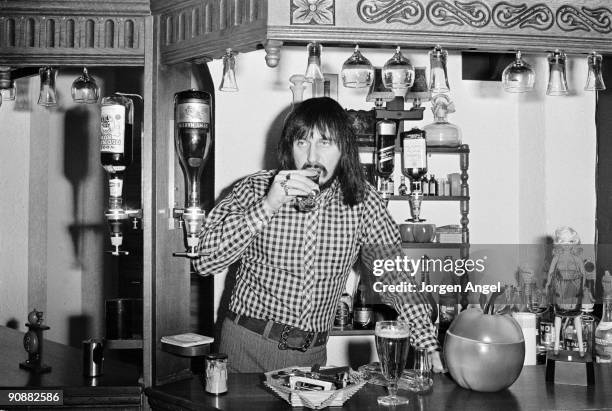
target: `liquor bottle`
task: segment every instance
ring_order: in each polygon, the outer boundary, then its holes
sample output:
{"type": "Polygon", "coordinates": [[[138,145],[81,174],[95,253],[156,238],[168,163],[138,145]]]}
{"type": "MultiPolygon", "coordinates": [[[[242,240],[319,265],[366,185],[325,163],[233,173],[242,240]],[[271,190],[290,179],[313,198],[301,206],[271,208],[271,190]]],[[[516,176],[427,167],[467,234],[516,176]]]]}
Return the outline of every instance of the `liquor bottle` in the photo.
{"type": "Polygon", "coordinates": [[[547,351],[554,349],[554,340],[555,336],[554,327],[554,319],[552,315],[553,310],[551,305],[547,307],[543,307],[542,311],[536,313],[536,327],[537,331],[536,338],[536,360],[537,364],[545,364],[547,351]]]}
{"type": "Polygon", "coordinates": [[[596,359],[598,363],[612,363],[612,296],[606,295],[604,298],[604,303],[603,307],[602,318],[595,331],[595,343],[596,359]]]}
{"type": "Polygon", "coordinates": [[[114,95],[103,98],[101,104],[100,160],[103,167],[109,174],[110,202],[110,209],[117,209],[121,207],[122,198],[123,174],[128,166],[132,164],[133,140],[132,132],[133,130],[133,102],[130,98],[115,93],[114,95]]]}
{"type": "Polygon", "coordinates": [[[211,108],[211,95],[207,92],[193,89],[179,92],[175,94],[175,144],[178,156],[185,175],[187,190],[187,207],[200,207],[200,179],[212,145],[211,108]]]}
{"type": "Polygon", "coordinates": [[[438,196],[439,194],[439,190],[438,183],[435,177],[436,176],[432,174],[430,177],[429,182],[429,195],[432,196],[438,196]]]}
{"type": "Polygon", "coordinates": [[[377,191],[385,196],[387,196],[388,190],[387,186],[388,184],[388,179],[384,177],[378,176],[377,177],[377,191]]]}
{"type": "Polygon", "coordinates": [[[427,171],[427,156],[426,149],[425,132],[417,128],[412,129],[401,133],[402,149],[402,174],[407,177],[413,182],[419,182],[426,173],[427,171]]]}
{"type": "Polygon", "coordinates": [[[408,188],[405,183],[405,178],[402,174],[400,177],[400,184],[398,188],[398,194],[401,196],[405,196],[409,194],[408,189],[408,188]]]}
{"type": "Polygon", "coordinates": [[[421,180],[421,184],[422,192],[424,196],[428,196],[430,195],[429,188],[429,180],[427,175],[421,180]]]}
{"type": "Polygon", "coordinates": [[[389,120],[381,120],[377,122],[376,129],[376,156],[375,161],[377,174],[382,177],[387,178],[392,175],[394,168],[395,145],[396,135],[396,122],[389,120]]]}
{"type": "Polygon", "coordinates": [[[345,292],[342,295],[338,304],[334,320],[334,328],[344,329],[351,324],[351,318],[350,320],[351,313],[351,298],[349,294],[345,292]]]}
{"type": "Polygon", "coordinates": [[[582,307],[581,319],[582,325],[582,330],[583,348],[585,352],[593,353],[594,339],[594,333],[599,321],[593,314],[593,305],[587,304],[588,305],[583,304],[582,307]]]}
{"type": "Polygon", "coordinates": [[[360,281],[358,287],[354,300],[353,313],[353,329],[371,329],[373,325],[372,316],[373,318],[373,310],[372,306],[366,303],[365,292],[366,294],[366,287],[364,283],[360,281]]]}
{"type": "Polygon", "coordinates": [[[394,188],[394,181],[392,176],[389,176],[388,180],[387,181],[387,193],[391,196],[393,196],[395,191],[394,188]]]}
{"type": "Polygon", "coordinates": [[[570,317],[566,317],[563,322],[561,331],[562,349],[570,351],[579,351],[577,336],[577,333],[575,328],[574,319],[570,317]]]}
{"type": "Polygon", "coordinates": [[[133,103],[130,98],[116,94],[111,96],[103,98],[101,104],[101,138],[100,142],[101,162],[106,171],[112,174],[125,171],[132,161],[133,139],[132,135],[133,121],[133,103]]]}

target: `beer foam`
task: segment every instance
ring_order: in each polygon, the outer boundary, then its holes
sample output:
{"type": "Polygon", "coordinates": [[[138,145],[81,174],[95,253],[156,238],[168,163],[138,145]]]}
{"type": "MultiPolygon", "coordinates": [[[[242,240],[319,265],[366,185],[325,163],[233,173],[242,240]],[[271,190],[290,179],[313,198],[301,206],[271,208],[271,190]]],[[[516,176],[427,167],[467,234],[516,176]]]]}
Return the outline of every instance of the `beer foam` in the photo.
{"type": "Polygon", "coordinates": [[[387,338],[400,339],[407,338],[410,336],[410,332],[400,329],[385,329],[381,330],[376,330],[375,335],[383,338],[387,338]]]}

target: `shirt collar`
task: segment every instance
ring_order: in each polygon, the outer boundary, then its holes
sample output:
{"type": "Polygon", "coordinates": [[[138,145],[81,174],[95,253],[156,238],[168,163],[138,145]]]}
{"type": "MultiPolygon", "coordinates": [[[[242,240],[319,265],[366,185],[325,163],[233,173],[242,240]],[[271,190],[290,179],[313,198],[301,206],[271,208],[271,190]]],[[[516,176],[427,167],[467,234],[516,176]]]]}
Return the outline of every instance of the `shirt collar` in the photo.
{"type": "Polygon", "coordinates": [[[340,199],[339,195],[341,191],[340,188],[340,184],[337,177],[335,177],[331,185],[326,189],[321,192],[320,203],[320,207],[324,209],[327,205],[331,204],[334,199],[340,199]]]}

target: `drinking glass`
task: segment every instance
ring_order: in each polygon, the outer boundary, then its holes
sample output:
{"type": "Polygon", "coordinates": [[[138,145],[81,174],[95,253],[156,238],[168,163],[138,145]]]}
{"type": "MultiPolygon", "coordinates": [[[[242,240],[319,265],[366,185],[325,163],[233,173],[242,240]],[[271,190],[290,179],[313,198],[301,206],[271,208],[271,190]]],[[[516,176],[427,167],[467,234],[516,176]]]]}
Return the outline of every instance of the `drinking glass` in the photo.
{"type": "Polygon", "coordinates": [[[426,72],[426,67],[414,67],[415,72],[414,81],[412,87],[406,91],[405,100],[407,102],[411,100],[413,101],[413,108],[419,108],[423,102],[431,100],[431,92],[427,83],[426,72]]]}
{"type": "Polygon", "coordinates": [[[605,90],[606,88],[603,78],[602,73],[602,55],[597,53],[594,51],[589,54],[587,58],[588,68],[588,76],[585,88],[586,91],[592,91],[605,90]]]}
{"type": "Polygon", "coordinates": [[[324,87],[325,78],[324,77],[321,66],[321,62],[322,44],[315,42],[307,44],[308,60],[307,68],[305,74],[305,81],[312,83],[312,97],[323,97],[325,92],[324,87]]]}
{"type": "Polygon", "coordinates": [[[397,47],[395,52],[391,59],[386,62],[382,69],[383,84],[388,88],[401,91],[405,95],[405,91],[414,84],[415,71],[409,60],[404,57],[401,52],[400,47],[397,47]]]}
{"type": "Polygon", "coordinates": [[[375,67],[374,70],[374,77],[368,93],[366,97],[366,102],[375,102],[376,107],[382,107],[383,103],[394,99],[395,95],[393,91],[385,86],[383,82],[382,75],[382,69],[375,67]]]}
{"type": "Polygon", "coordinates": [[[432,372],[428,354],[426,349],[421,347],[415,348],[414,363],[412,373],[414,380],[414,384],[411,384],[411,388],[418,393],[424,393],[430,390],[433,385],[432,372]]]}
{"type": "Polygon", "coordinates": [[[219,91],[228,92],[234,92],[238,91],[238,88],[235,76],[235,53],[233,53],[232,49],[228,48],[225,52],[223,59],[223,74],[221,83],[219,87],[219,91]]]}
{"type": "Polygon", "coordinates": [[[522,59],[521,52],[517,50],[515,61],[509,64],[504,70],[502,74],[502,81],[504,89],[508,92],[519,93],[530,91],[534,89],[535,79],[535,73],[531,66],[522,59]]]}
{"type": "Polygon", "coordinates": [[[306,87],[305,83],[305,79],[304,75],[299,74],[295,74],[290,77],[289,81],[290,81],[291,85],[289,86],[292,92],[293,96],[292,105],[296,106],[295,105],[303,101],[303,93],[306,87]]]}
{"type": "Polygon", "coordinates": [[[39,70],[40,82],[40,91],[39,98],[37,104],[49,107],[57,105],[57,98],[55,86],[55,82],[57,74],[57,70],[51,67],[47,66],[42,68],[39,70]]]}
{"type": "Polygon", "coordinates": [[[564,52],[559,50],[554,50],[556,51],[548,55],[549,71],[549,80],[546,94],[552,96],[563,96],[568,94],[568,87],[566,77],[566,56],[564,52]]]}
{"type": "MultiPolygon", "coordinates": [[[[310,212],[316,210],[318,207],[318,200],[319,190],[313,191],[306,196],[301,196],[297,197],[296,206],[299,212],[310,212]]],[[[312,171],[312,174],[307,176],[310,179],[317,184],[319,184],[320,170],[316,168],[308,168],[308,170],[312,171]]]]}
{"type": "Polygon", "coordinates": [[[378,404],[388,406],[393,406],[408,403],[408,399],[397,395],[398,387],[398,381],[405,367],[409,348],[410,331],[408,323],[401,321],[380,321],[376,323],[375,332],[375,336],[377,352],[381,366],[381,370],[383,375],[388,382],[388,389],[389,395],[378,397],[378,404]]]}
{"type": "Polygon", "coordinates": [[[429,52],[430,62],[430,91],[433,93],[448,93],[450,90],[447,73],[447,51],[442,49],[438,44],[433,50],[429,52]]]}
{"type": "Polygon", "coordinates": [[[2,98],[0,100],[11,101],[15,101],[16,99],[16,84],[14,80],[12,80],[10,84],[10,87],[5,89],[0,90],[2,98]]]}
{"type": "Polygon", "coordinates": [[[79,77],[72,83],[71,92],[72,97],[74,102],[81,103],[92,104],[97,103],[99,96],[99,88],[96,83],[93,77],[89,76],[87,68],[83,67],[83,74],[79,77]]]}
{"type": "Polygon", "coordinates": [[[307,67],[305,74],[305,78],[307,82],[324,81],[324,76],[321,67],[321,61],[322,45],[316,42],[312,42],[307,45],[308,58],[308,62],[307,67]]]}
{"type": "Polygon", "coordinates": [[[344,63],[342,68],[341,75],[344,87],[351,88],[358,88],[369,87],[372,83],[374,75],[374,70],[370,61],[361,54],[358,44],[357,46],[356,44],[354,52],[344,63]]]}
{"type": "Polygon", "coordinates": [[[420,188],[420,182],[418,182],[418,186],[416,182],[412,184],[412,190],[409,195],[409,200],[410,210],[412,218],[405,220],[411,222],[423,222],[427,220],[420,218],[420,211],[423,198],[423,194],[420,188]]]}
{"type": "Polygon", "coordinates": [[[16,100],[16,89],[15,80],[11,80],[11,68],[4,66],[0,66],[0,94],[1,92],[0,105],[2,100],[16,100]]]}

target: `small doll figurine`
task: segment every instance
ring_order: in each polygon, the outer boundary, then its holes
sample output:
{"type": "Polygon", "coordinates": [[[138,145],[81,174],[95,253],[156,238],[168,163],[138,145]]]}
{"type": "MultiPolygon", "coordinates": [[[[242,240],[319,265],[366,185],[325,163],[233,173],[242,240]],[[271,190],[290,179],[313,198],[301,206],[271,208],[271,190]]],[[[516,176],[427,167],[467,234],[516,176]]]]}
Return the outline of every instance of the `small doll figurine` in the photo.
{"type": "Polygon", "coordinates": [[[539,310],[541,303],[541,299],[542,295],[541,290],[538,290],[537,283],[533,267],[531,265],[524,263],[519,266],[517,274],[517,279],[519,287],[519,291],[522,300],[521,303],[527,307],[525,307],[528,311],[539,310]]]}
{"type": "Polygon", "coordinates": [[[555,234],[553,253],[553,257],[547,276],[546,288],[552,297],[555,308],[559,315],[575,315],[580,312],[580,307],[585,281],[585,274],[579,235],[576,231],[568,226],[558,227],[555,234]]]}

